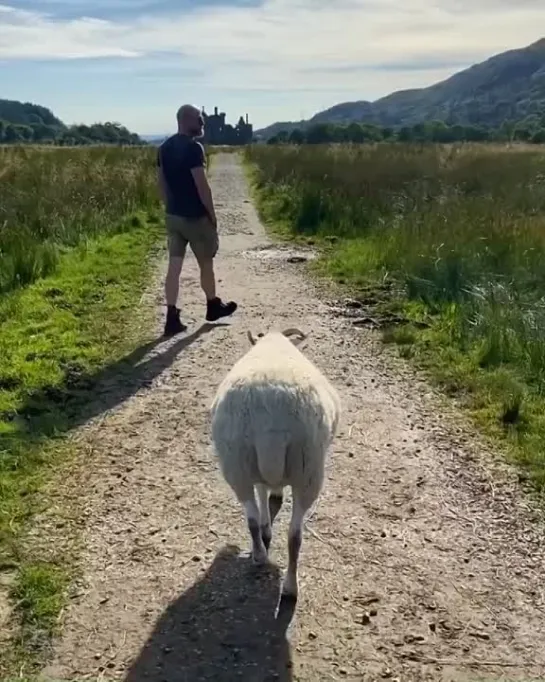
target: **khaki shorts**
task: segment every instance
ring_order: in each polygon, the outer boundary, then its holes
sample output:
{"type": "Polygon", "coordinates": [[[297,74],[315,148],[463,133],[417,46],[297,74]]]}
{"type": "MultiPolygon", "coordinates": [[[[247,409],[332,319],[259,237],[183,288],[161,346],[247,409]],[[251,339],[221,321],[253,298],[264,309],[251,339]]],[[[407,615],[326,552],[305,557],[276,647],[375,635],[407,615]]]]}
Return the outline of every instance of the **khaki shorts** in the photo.
{"type": "Polygon", "coordinates": [[[213,259],[218,251],[219,244],[217,231],[208,217],[206,216],[196,219],[191,219],[168,214],[166,216],[166,225],[168,237],[168,243],[169,255],[172,257],[184,257],[188,243],[197,259],[213,259]]]}

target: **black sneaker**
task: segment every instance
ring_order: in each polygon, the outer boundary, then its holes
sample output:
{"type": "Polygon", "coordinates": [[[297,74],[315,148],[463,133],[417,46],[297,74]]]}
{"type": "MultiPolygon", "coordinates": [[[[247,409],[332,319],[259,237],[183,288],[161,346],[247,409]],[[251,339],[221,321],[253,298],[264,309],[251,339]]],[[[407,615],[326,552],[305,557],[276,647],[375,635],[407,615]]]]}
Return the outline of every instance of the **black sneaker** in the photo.
{"type": "Polygon", "coordinates": [[[180,317],[180,310],[174,306],[169,306],[167,310],[167,315],[164,330],[164,336],[172,336],[186,331],[187,326],[181,322],[180,317]]]}
{"type": "Polygon", "coordinates": [[[231,301],[224,303],[220,298],[216,297],[215,299],[207,302],[207,308],[206,321],[213,322],[225,317],[232,315],[237,309],[237,303],[231,301]]]}

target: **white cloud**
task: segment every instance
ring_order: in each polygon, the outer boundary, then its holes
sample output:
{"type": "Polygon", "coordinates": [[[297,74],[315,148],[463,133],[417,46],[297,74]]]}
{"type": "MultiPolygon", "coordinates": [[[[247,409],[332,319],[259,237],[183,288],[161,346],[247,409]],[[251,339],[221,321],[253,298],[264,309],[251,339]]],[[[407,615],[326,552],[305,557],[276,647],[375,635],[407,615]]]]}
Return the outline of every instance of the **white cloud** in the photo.
{"type": "Polygon", "coordinates": [[[135,57],[140,54],[137,50],[124,48],[116,43],[119,27],[105,20],[89,17],[63,21],[57,21],[52,17],[45,14],[18,9],[0,4],[0,58],[7,59],[66,59],[112,57],[135,57]]]}
{"type": "Polygon", "coordinates": [[[392,59],[428,57],[449,52],[468,55],[487,54],[524,44],[538,38],[537,27],[545,25],[545,5],[534,0],[508,5],[506,0],[494,0],[495,12],[490,12],[493,0],[468,3],[463,14],[459,13],[460,3],[455,0],[338,0],[332,3],[321,0],[267,0],[261,7],[210,7],[188,14],[181,13],[168,16],[143,15],[117,22],[89,17],[64,20],[43,13],[26,11],[0,4],[0,58],[39,59],[87,58],[100,56],[133,57],[156,51],[179,51],[209,60],[256,59],[274,62],[279,68],[339,61],[366,61],[370,64],[392,59]]]}
{"type": "Polygon", "coordinates": [[[297,112],[304,108],[305,93],[322,92],[325,106],[343,99],[372,98],[400,88],[424,86],[444,77],[468,64],[504,50],[525,45],[539,38],[540,27],[545,27],[545,3],[539,0],[415,0],[266,0],[261,7],[207,7],[184,14],[181,10],[165,17],[137,9],[131,19],[107,20],[88,17],[65,19],[39,12],[23,11],[0,4],[0,60],[72,60],[104,57],[123,58],[133,65],[135,77],[147,58],[159,53],[180,58],[180,68],[194,68],[205,71],[199,83],[211,91],[215,88],[252,92],[298,92],[297,112]]]}

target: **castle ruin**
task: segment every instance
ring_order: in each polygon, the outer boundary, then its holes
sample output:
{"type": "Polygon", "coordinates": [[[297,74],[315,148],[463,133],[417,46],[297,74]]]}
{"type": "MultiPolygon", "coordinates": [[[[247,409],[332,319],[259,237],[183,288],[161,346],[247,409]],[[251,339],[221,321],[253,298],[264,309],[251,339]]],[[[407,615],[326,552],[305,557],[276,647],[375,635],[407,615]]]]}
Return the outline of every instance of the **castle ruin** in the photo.
{"type": "Polygon", "coordinates": [[[224,112],[218,113],[218,107],[214,107],[214,114],[208,116],[203,106],[202,113],[205,124],[203,142],[210,145],[230,145],[234,146],[250,144],[253,138],[253,126],[249,123],[247,113],[245,119],[241,116],[236,127],[225,122],[226,115],[224,112]]]}

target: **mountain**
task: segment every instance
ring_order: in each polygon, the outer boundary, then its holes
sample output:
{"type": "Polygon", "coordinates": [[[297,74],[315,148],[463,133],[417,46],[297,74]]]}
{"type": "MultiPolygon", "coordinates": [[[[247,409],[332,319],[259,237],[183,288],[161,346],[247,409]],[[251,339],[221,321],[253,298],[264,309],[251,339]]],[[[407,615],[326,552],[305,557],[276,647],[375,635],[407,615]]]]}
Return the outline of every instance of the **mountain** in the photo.
{"type": "Polygon", "coordinates": [[[108,122],[89,125],[75,125],[67,126],[46,107],[27,102],[23,103],[15,100],[0,99],[0,144],[13,144],[32,143],[70,145],[109,144],[134,145],[144,144],[143,140],[120,124],[108,122]]]}
{"type": "Polygon", "coordinates": [[[141,139],[148,143],[152,145],[159,145],[171,134],[164,134],[160,135],[156,134],[149,135],[140,135],[141,139]]]}
{"type": "Polygon", "coordinates": [[[477,125],[496,128],[506,121],[520,121],[530,116],[543,117],[545,113],[545,38],[526,47],[501,53],[458,73],[447,79],[427,88],[398,91],[375,101],[360,101],[341,103],[316,114],[308,121],[277,123],[255,132],[258,137],[267,138],[283,130],[287,131],[320,123],[339,123],[361,122],[393,127],[410,126],[427,121],[440,120],[448,124],[477,125]]]}

